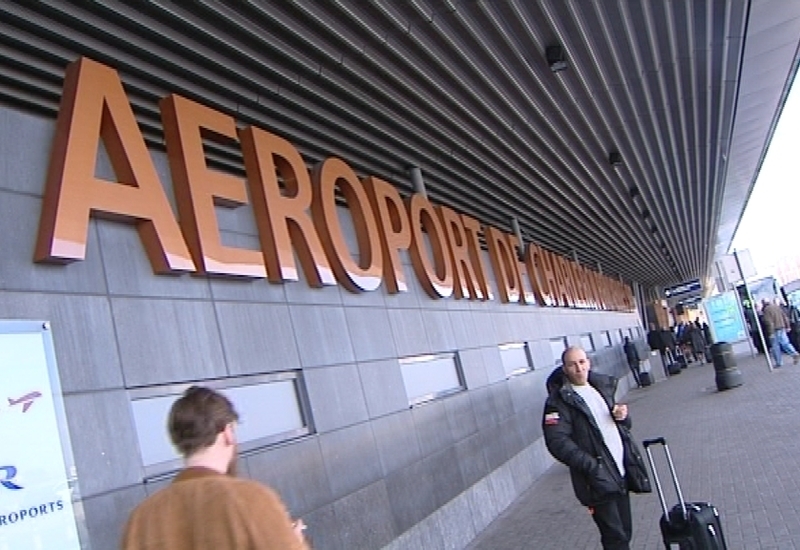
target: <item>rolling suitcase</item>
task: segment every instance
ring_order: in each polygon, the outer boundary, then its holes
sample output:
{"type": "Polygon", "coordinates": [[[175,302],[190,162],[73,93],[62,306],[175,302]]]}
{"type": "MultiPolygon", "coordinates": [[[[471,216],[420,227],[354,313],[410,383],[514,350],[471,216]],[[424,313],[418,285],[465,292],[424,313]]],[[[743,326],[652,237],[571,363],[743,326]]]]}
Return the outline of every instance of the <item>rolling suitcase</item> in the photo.
{"type": "Polygon", "coordinates": [[[666,549],[693,550],[727,550],[718,512],[714,506],[706,502],[698,502],[686,503],[683,497],[668,447],[664,437],[643,441],[663,512],[660,522],[660,527],[664,544],[666,549]],[[655,466],[650,445],[661,444],[664,448],[670,472],[678,498],[678,504],[668,510],[662,487],[655,466]]]}
{"type": "Polygon", "coordinates": [[[642,387],[647,387],[651,385],[652,384],[652,380],[650,374],[650,372],[641,372],[640,371],[639,376],[640,383],[642,387]]]}

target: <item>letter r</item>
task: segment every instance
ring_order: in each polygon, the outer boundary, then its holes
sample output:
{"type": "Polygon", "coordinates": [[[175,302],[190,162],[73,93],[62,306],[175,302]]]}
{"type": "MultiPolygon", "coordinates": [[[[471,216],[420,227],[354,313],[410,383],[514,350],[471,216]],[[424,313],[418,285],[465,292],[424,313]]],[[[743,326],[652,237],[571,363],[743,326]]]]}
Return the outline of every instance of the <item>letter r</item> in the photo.
{"type": "Polygon", "coordinates": [[[17,471],[14,466],[0,466],[0,471],[5,472],[4,478],[0,481],[0,485],[8,489],[13,490],[20,490],[23,488],[16,484],[11,481],[16,475],[17,471]]]}

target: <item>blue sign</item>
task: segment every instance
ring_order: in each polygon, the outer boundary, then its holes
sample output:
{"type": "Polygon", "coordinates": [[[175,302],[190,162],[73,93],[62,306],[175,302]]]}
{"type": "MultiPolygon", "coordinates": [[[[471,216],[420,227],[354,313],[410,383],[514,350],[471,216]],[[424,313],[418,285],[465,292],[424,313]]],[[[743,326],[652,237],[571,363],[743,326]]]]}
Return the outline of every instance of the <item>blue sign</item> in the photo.
{"type": "Polygon", "coordinates": [[[694,279],[675,286],[666,288],[664,292],[667,298],[673,298],[679,296],[698,292],[702,291],[702,285],[700,279],[694,279]]]}
{"type": "Polygon", "coordinates": [[[705,302],[705,306],[706,312],[715,341],[720,342],[736,342],[746,339],[747,333],[740,313],[739,306],[733,290],[719,295],[708,298],[705,302]]]}

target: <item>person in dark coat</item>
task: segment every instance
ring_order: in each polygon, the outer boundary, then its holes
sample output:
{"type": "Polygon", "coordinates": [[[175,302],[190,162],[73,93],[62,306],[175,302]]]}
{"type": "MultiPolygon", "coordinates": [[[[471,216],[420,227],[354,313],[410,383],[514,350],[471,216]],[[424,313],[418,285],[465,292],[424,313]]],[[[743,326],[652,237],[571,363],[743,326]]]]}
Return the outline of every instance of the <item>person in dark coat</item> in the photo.
{"type": "Polygon", "coordinates": [[[687,337],[687,342],[691,347],[693,356],[695,360],[701,363],[705,361],[705,347],[706,343],[701,330],[694,325],[690,324],[689,327],[687,337]]]}
{"type": "Polygon", "coordinates": [[[605,550],[629,550],[632,531],[632,524],[629,492],[642,493],[651,491],[649,476],[641,455],[629,431],[630,423],[627,406],[615,402],[616,378],[591,372],[590,361],[582,347],[572,346],[562,353],[562,365],[547,380],[548,388],[552,390],[545,404],[542,421],[545,443],[552,456],[569,467],[574,491],[581,504],[587,506],[600,532],[602,545],[605,550]]]}
{"type": "Polygon", "coordinates": [[[703,336],[704,336],[707,345],[711,345],[714,343],[708,323],[704,322],[702,325],[703,336]]]}
{"type": "Polygon", "coordinates": [[[677,352],[678,354],[676,339],[673,330],[669,328],[662,329],[661,337],[664,344],[664,350],[662,354],[662,359],[664,368],[665,376],[669,377],[669,367],[675,363],[677,359],[677,352]]]}
{"type": "Polygon", "coordinates": [[[651,350],[661,353],[664,348],[664,345],[662,339],[662,331],[657,328],[655,324],[650,324],[650,331],[648,331],[647,338],[648,344],[651,350]]]}
{"type": "Polygon", "coordinates": [[[651,324],[647,337],[648,345],[650,346],[651,350],[658,351],[661,357],[663,369],[664,369],[665,376],[669,377],[668,366],[671,362],[667,354],[667,350],[668,348],[664,338],[664,330],[659,329],[655,324],[651,324]]]}
{"type": "Polygon", "coordinates": [[[623,347],[629,367],[633,375],[638,388],[642,387],[639,374],[640,374],[640,366],[641,360],[636,346],[631,342],[629,337],[625,337],[623,347]]]}

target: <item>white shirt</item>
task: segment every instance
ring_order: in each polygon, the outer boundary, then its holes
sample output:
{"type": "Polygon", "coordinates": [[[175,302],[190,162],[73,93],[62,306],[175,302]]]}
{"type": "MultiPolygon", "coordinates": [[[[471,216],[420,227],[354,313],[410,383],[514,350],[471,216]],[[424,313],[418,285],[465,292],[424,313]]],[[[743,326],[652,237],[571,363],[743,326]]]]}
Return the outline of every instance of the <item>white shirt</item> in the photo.
{"type": "Polygon", "coordinates": [[[582,398],[589,408],[601,432],[605,444],[614,460],[621,475],[624,477],[625,473],[624,462],[624,452],[621,438],[618,427],[609,410],[607,403],[599,392],[589,384],[581,386],[572,385],[576,393],[582,398]]]}

